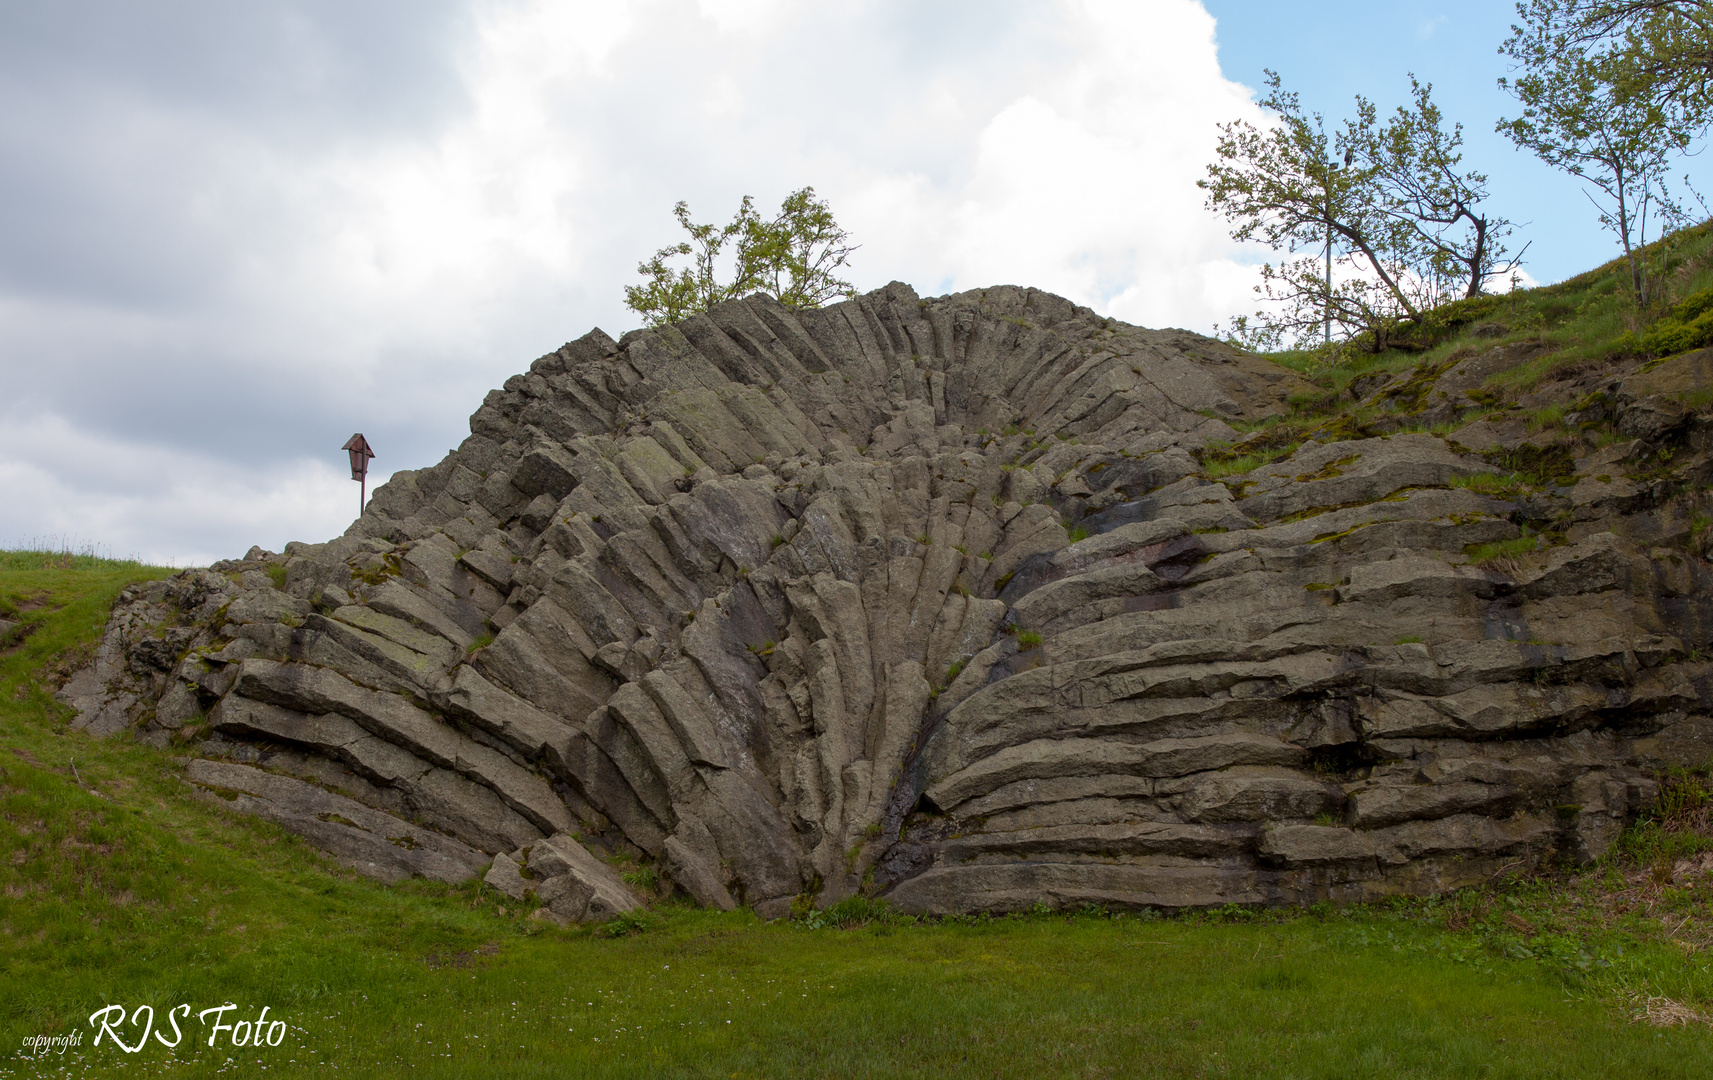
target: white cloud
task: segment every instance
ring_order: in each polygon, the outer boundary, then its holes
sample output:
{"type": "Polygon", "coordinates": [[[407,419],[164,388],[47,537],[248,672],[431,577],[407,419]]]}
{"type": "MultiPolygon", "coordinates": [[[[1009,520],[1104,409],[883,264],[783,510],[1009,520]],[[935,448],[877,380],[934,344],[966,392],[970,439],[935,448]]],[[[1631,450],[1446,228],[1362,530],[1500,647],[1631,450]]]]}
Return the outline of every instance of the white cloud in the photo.
{"type": "MultiPolygon", "coordinates": [[[[67,546],[98,545],[118,557],[133,557],[163,565],[201,565],[242,554],[257,538],[308,533],[318,540],[337,535],[355,514],[359,488],[327,461],[312,458],[281,461],[260,469],[233,464],[216,444],[195,449],[148,447],[74,428],[59,416],[43,416],[26,423],[7,425],[0,437],[0,491],[34,510],[27,527],[0,536],[0,544],[32,546],[45,538],[65,538],[67,546]],[[89,494],[70,501],[62,495],[69,485],[89,494]]],[[[371,485],[382,483],[390,473],[371,475],[371,485]]]]}
{"type": "Polygon", "coordinates": [[[929,7],[891,0],[808,6],[773,0],[516,1],[477,4],[466,36],[446,44],[442,61],[462,86],[431,121],[289,138],[230,114],[138,90],[122,95],[136,137],[117,147],[100,143],[113,118],[95,111],[56,118],[63,137],[78,143],[65,178],[95,160],[131,181],[87,196],[152,251],[167,249],[154,222],[181,222],[175,258],[152,265],[161,295],[123,298],[95,286],[99,258],[84,256],[84,289],[50,301],[0,284],[0,360],[18,391],[0,408],[0,503],[22,509],[12,533],[85,535],[118,550],[197,560],[341,532],[351,513],[337,445],[361,427],[391,468],[426,466],[459,440],[481,396],[542,353],[598,324],[616,335],[637,321],[621,305],[638,260],[675,238],[670,206],[686,198],[700,220],[723,220],[747,192],[766,210],[792,189],[813,183],[861,244],[851,275],[866,289],[900,278],[926,295],[998,283],[1033,284],[1134,322],[1201,329],[1251,305],[1252,273],[1196,189],[1220,120],[1257,116],[1248,92],[1219,74],[1212,19],[1194,0],[952,0],[929,7]],[[31,448],[48,434],[80,443],[76,463],[31,448]],[[225,462],[209,469],[210,438],[225,462]]]}

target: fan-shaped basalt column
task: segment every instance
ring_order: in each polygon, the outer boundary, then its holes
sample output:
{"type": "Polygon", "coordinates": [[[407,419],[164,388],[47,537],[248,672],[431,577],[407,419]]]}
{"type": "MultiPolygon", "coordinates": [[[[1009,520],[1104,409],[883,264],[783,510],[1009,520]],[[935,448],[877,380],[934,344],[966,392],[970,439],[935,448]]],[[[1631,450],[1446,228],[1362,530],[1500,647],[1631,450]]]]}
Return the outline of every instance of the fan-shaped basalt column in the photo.
{"type": "MultiPolygon", "coordinates": [[[[1653,564],[1611,533],[1591,533],[1508,575],[1467,565],[1464,547],[1517,536],[1512,506],[1451,484],[1488,466],[1429,434],[1302,446],[1290,459],[1217,484],[1204,477],[1195,452],[1276,411],[1307,386],[1286,370],[1187,332],[1138,330],[1030,289],[999,288],[926,301],[899,284],[825,310],[789,311],[758,295],[658,331],[579,338],[487,396],[463,445],[432,469],[396,474],[342,539],[218,565],[134,590],[117,611],[95,670],[68,689],[92,731],[140,724],[147,738],[187,740],[206,760],[189,778],[283,822],[369,872],[460,877],[493,863],[497,886],[522,888],[517,864],[548,865],[569,916],[623,909],[625,888],[576,845],[645,855],[700,903],[779,914],[795,896],[883,892],[912,911],[1005,910],[1045,902],[1178,906],[1339,898],[1455,886],[1505,863],[1596,854],[1652,789],[1634,762],[1704,732],[1705,669],[1681,660],[1707,636],[1703,601],[1667,601],[1653,564]]],[[[1704,596],[1701,564],[1673,597],[1704,596]]]]}

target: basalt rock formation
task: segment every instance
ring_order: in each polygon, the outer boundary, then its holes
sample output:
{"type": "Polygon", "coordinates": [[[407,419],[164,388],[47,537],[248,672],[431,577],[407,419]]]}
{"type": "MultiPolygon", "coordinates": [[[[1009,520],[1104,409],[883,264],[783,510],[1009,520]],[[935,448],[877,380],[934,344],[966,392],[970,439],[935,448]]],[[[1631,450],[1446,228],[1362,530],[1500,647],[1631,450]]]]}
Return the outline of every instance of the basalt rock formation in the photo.
{"type": "Polygon", "coordinates": [[[1648,771],[1713,755],[1705,524],[1708,426],[1692,408],[1713,367],[1700,353],[1654,368],[1583,373],[1552,391],[1578,409],[1549,441],[1511,411],[1455,426],[1494,403],[1482,380],[1533,355],[1514,343],[1351,384],[1369,411],[1268,463],[1266,420],[1314,389],[1288,370],[1188,332],[1139,330],[1031,289],[997,288],[925,301],[897,284],[825,310],[792,311],[758,295],[658,331],[588,335],[541,359],[481,404],[466,442],[433,468],[395,474],[345,535],[136,586],[121,598],[95,664],[63,690],[89,732],[130,731],[190,754],[186,780],[237,808],[272,818],[369,874],[487,879],[565,919],[606,917],[647,899],[612,867],[621,855],[706,905],[780,915],[800,896],[823,905],[860,891],[916,912],[1001,911],[1045,904],[1170,907],[1347,900],[1458,887],[1508,868],[1595,858],[1657,789],[1648,771]],[[1543,478],[1529,486],[1492,480],[1526,459],[1543,478]]]}

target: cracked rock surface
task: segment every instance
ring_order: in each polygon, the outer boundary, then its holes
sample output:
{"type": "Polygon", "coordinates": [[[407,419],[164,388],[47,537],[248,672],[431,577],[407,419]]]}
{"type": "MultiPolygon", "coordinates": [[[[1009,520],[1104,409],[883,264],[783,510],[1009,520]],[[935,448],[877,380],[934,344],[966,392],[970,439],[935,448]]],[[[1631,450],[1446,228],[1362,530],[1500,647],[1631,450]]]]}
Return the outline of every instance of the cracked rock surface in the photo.
{"type": "MultiPolygon", "coordinates": [[[[1345,900],[1456,888],[1510,868],[1597,857],[1656,790],[1645,770],[1703,759],[1713,747],[1708,570],[1690,525],[1700,497],[1624,464],[1679,444],[1704,464],[1700,421],[1672,396],[1673,381],[1713,378],[1706,360],[1638,375],[1601,397],[1630,441],[1597,450],[1552,491],[1501,499],[1466,481],[1494,468],[1483,448],[1518,444],[1502,413],[1445,436],[1406,432],[1301,444],[1287,458],[1214,481],[1202,460],[1311,388],[1290,371],[1193,333],[1132,328],[1038,291],[1002,287],[924,301],[899,283],[824,310],[791,311],[760,295],[615,342],[598,330],[542,358],[485,399],[463,444],[432,469],[396,473],[342,538],[249,555],[126,591],[92,665],[61,691],[90,733],[125,732],[193,754],[185,778],[216,799],[279,822],[366,874],[485,880],[561,920],[612,918],[644,900],[612,864],[642,864],[704,905],[782,915],[803,894],[822,906],[861,891],[915,912],[1009,911],[1037,904],[1182,907],[1345,900]],[[1525,556],[1474,563],[1467,553],[1550,517],[1557,542],[1525,556]]],[[[1402,378],[1365,388],[1377,399],[1428,392],[1402,378]]],[[[1479,364],[1443,371],[1445,400],[1479,364]]]]}

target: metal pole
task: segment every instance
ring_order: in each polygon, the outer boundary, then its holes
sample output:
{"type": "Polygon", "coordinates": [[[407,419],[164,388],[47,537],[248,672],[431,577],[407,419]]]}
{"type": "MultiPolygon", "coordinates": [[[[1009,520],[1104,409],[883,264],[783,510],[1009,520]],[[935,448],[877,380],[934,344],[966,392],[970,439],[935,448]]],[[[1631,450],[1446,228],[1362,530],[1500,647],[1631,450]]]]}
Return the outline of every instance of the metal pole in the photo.
{"type": "Polygon", "coordinates": [[[1325,262],[1326,291],[1323,316],[1324,344],[1330,345],[1330,333],[1332,293],[1331,256],[1332,228],[1331,217],[1332,213],[1330,183],[1332,173],[1336,166],[1328,162],[1326,188],[1327,208],[1325,262]]]}
{"type": "Polygon", "coordinates": [[[1326,281],[1326,299],[1324,309],[1324,343],[1330,345],[1331,297],[1332,284],[1331,271],[1331,241],[1330,200],[1329,196],[1329,219],[1327,225],[1327,235],[1325,255],[1326,281]]]}
{"type": "Polygon", "coordinates": [[[366,499],[366,470],[364,474],[360,479],[359,517],[361,517],[366,499]]]}

